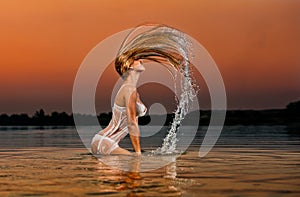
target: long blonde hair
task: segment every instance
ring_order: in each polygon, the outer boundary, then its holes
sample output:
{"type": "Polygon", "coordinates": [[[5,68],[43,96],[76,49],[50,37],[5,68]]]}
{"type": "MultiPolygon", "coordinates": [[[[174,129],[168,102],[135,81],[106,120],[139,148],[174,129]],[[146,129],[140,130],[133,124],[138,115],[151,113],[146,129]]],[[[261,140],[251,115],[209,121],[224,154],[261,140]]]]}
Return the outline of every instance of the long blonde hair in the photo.
{"type": "MultiPolygon", "coordinates": [[[[188,52],[189,42],[183,33],[175,29],[165,25],[157,25],[148,30],[141,33],[136,36],[130,41],[128,43],[124,42],[123,43],[117,55],[115,62],[115,67],[120,76],[123,76],[129,69],[132,63],[136,60],[145,59],[161,63],[165,65],[166,64],[172,65],[176,69],[180,69],[181,65],[182,65],[188,62],[188,52]]],[[[130,35],[130,33],[127,37],[127,40],[130,35]]]]}

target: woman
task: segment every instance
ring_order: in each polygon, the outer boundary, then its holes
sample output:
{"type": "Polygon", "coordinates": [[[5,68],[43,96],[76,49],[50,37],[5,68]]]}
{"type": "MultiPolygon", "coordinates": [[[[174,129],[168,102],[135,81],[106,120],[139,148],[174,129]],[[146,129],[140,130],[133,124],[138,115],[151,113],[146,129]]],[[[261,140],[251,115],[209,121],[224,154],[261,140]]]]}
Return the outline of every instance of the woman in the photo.
{"type": "MultiPolygon", "coordinates": [[[[131,34],[130,33],[123,43],[117,55],[115,62],[115,66],[116,70],[124,80],[124,82],[116,96],[113,108],[113,114],[112,119],[108,127],[96,134],[92,141],[92,152],[95,154],[131,154],[129,151],[118,146],[119,141],[125,137],[129,133],[132,144],[136,154],[141,155],[140,144],[140,131],[138,125],[137,116],[141,116],[145,114],[146,108],[142,103],[136,90],[136,85],[140,75],[145,69],[141,60],[149,60],[159,63],[167,68],[173,68],[184,74],[186,81],[184,84],[190,85],[188,68],[189,60],[188,56],[189,52],[189,42],[182,32],[167,26],[159,25],[139,34],[130,40],[129,38],[131,34]]],[[[175,116],[184,117],[182,107],[185,107],[188,103],[184,97],[185,101],[180,101],[180,108],[177,109],[175,116]]],[[[176,131],[178,121],[173,124],[172,129],[176,131]]]]}
{"type": "Polygon", "coordinates": [[[117,70],[121,75],[124,80],[123,84],[119,90],[116,96],[113,108],[113,112],[112,119],[107,127],[96,134],[92,140],[91,149],[94,154],[133,154],[127,150],[123,148],[119,147],[118,142],[122,139],[129,133],[132,144],[136,155],[141,155],[140,140],[140,131],[138,125],[138,121],[137,117],[145,115],[147,109],[141,101],[137,92],[136,87],[140,75],[145,69],[141,60],[134,60],[132,64],[128,65],[125,69],[123,65],[122,71],[117,70]]]}

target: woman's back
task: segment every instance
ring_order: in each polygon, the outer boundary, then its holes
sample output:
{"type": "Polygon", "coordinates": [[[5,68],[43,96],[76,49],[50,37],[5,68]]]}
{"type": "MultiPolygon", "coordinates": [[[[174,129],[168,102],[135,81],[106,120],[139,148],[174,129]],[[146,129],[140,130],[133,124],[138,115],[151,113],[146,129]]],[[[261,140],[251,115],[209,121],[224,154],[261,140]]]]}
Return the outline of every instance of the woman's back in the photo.
{"type": "MultiPolygon", "coordinates": [[[[100,134],[104,135],[118,142],[128,134],[127,121],[127,110],[128,104],[124,101],[128,100],[124,97],[130,97],[132,93],[133,94],[137,94],[134,86],[132,86],[129,84],[123,84],[120,88],[115,98],[115,100],[114,104],[112,108],[112,119],[109,124],[100,134]]],[[[136,112],[136,116],[142,116],[146,114],[147,109],[143,103],[141,102],[139,98],[136,101],[136,107],[135,105],[136,112]]]]}

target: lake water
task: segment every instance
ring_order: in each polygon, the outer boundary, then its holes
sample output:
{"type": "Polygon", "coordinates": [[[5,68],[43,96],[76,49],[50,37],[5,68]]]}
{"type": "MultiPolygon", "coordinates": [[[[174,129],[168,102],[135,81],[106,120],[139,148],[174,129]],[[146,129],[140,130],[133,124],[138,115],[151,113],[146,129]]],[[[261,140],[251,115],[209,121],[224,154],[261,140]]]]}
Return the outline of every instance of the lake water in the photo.
{"type": "MultiPolygon", "coordinates": [[[[171,155],[167,157],[169,164],[151,171],[139,171],[141,163],[134,158],[122,158],[112,157],[108,160],[99,159],[90,154],[88,150],[84,147],[74,127],[0,127],[0,196],[196,196],[300,196],[300,128],[292,128],[285,126],[225,126],[217,143],[211,151],[203,158],[198,157],[198,152],[207,128],[201,127],[192,143],[185,153],[178,157],[171,155]],[[121,161],[133,169],[132,172],[123,171],[108,164],[115,164],[121,161]]],[[[141,143],[144,155],[155,148],[154,144],[160,144],[163,136],[157,135],[151,140],[144,138],[141,143]]],[[[120,145],[124,147],[131,147],[129,139],[127,137],[120,145]]],[[[157,162],[149,157],[152,162],[157,162]]]]}

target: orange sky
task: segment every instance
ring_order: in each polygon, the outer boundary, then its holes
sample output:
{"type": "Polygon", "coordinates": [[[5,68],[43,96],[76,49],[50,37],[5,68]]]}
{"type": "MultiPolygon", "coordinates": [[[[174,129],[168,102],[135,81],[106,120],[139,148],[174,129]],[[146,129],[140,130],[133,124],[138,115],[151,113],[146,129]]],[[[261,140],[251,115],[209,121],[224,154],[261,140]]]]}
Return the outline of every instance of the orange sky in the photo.
{"type": "MultiPolygon", "coordinates": [[[[183,31],[197,39],[208,51],[217,63],[224,80],[230,109],[248,109],[283,108],[287,103],[300,99],[300,35],[300,1],[292,0],[228,0],[224,1],[208,0],[166,0],[162,1],[148,0],[59,0],[0,0],[0,46],[1,58],[0,87],[1,91],[0,104],[0,113],[19,113],[23,112],[31,114],[39,108],[44,108],[47,114],[55,110],[71,112],[71,101],[73,81],[77,71],[83,59],[92,48],[105,38],[122,30],[147,22],[167,24],[183,31]]],[[[97,105],[110,105],[97,99],[97,105]]],[[[204,99],[202,105],[208,107],[207,100],[204,99]]]]}

